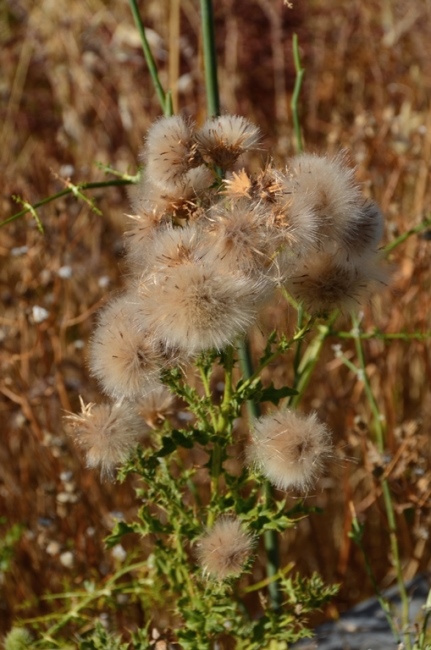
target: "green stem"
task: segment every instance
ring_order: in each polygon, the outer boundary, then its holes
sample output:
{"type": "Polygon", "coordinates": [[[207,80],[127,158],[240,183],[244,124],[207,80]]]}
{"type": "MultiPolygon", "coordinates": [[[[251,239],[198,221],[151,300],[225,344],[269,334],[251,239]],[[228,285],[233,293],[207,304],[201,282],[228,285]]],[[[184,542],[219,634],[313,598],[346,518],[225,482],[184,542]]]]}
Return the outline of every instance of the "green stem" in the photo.
{"type": "Polygon", "coordinates": [[[350,332],[332,330],[329,335],[342,339],[347,339],[358,338],[362,340],[377,339],[385,341],[397,340],[408,341],[414,340],[423,341],[431,338],[431,331],[421,332],[410,332],[386,333],[376,329],[371,332],[360,332],[359,334],[350,332]]]}
{"type": "Polygon", "coordinates": [[[121,186],[133,184],[133,180],[123,179],[117,179],[103,182],[89,182],[77,184],[72,187],[68,187],[61,191],[29,206],[0,223],[0,227],[4,226],[23,216],[34,209],[41,207],[57,199],[70,194],[76,195],[76,189],[81,190],[86,190],[102,188],[113,186],[121,186]]]}
{"type": "Polygon", "coordinates": [[[217,429],[219,433],[226,433],[226,428],[230,420],[231,405],[233,389],[233,378],[234,356],[234,350],[233,346],[229,346],[224,353],[224,367],[225,371],[224,376],[224,388],[223,399],[221,404],[218,424],[217,429]]]}
{"type": "Polygon", "coordinates": [[[204,63],[208,113],[210,117],[216,116],[220,114],[220,104],[217,71],[217,61],[215,39],[215,35],[214,18],[212,0],[200,0],[201,12],[203,43],[204,63]]]}
{"type": "MultiPolygon", "coordinates": [[[[279,610],[282,603],[282,599],[279,580],[272,579],[278,574],[280,565],[278,540],[277,533],[271,529],[264,532],[264,545],[266,553],[266,571],[269,581],[268,588],[272,609],[279,610]]],[[[254,371],[250,347],[248,340],[244,338],[239,345],[238,350],[240,363],[243,377],[247,379],[254,375],[254,371]]],[[[260,408],[258,403],[248,399],[247,406],[250,422],[259,417],[261,413],[260,408]]],[[[269,507],[273,501],[273,488],[269,482],[265,481],[263,489],[264,497],[266,503],[269,507]]]]}
{"type": "MultiPolygon", "coordinates": [[[[403,630],[406,648],[410,650],[411,646],[410,636],[408,632],[409,622],[409,604],[407,591],[405,585],[403,576],[398,542],[395,512],[389,485],[387,479],[383,478],[381,482],[383,498],[388,522],[392,563],[396,573],[397,583],[400,595],[402,610],[401,614],[403,630]]],[[[365,357],[363,346],[359,333],[360,322],[358,316],[353,316],[353,330],[356,350],[359,362],[365,392],[373,417],[374,430],[376,435],[377,446],[380,454],[383,454],[385,449],[385,432],[383,422],[380,411],[372,390],[366,370],[365,357]]]]}
{"type": "Polygon", "coordinates": [[[384,247],[383,252],[387,255],[393,250],[403,243],[411,236],[415,234],[419,234],[424,231],[428,229],[431,225],[431,216],[430,216],[415,227],[410,229],[399,236],[394,240],[384,247]]]}
{"type": "Polygon", "coordinates": [[[293,337],[289,340],[282,350],[277,349],[269,356],[253,371],[253,368],[249,368],[252,373],[248,379],[248,384],[252,384],[254,381],[260,377],[262,370],[272,363],[282,354],[288,351],[293,344],[298,342],[303,339],[306,333],[310,331],[314,323],[314,318],[310,318],[305,325],[303,325],[301,329],[297,331],[293,337]]]}
{"type": "Polygon", "coordinates": [[[338,312],[334,312],[330,317],[326,323],[318,326],[318,332],[314,338],[309,344],[295,372],[293,386],[299,393],[290,397],[288,401],[289,406],[295,408],[299,403],[311,379],[315,367],[320,357],[321,351],[326,340],[330,334],[332,326],[338,315],[338,312]]]}
{"type": "Polygon", "coordinates": [[[205,394],[208,399],[210,416],[211,416],[211,422],[213,430],[216,431],[217,429],[217,422],[216,415],[214,411],[214,407],[212,401],[212,396],[210,384],[210,379],[207,370],[200,365],[199,370],[205,394]]]}
{"type": "Polygon", "coordinates": [[[161,84],[158,74],[158,70],[147,39],[145,29],[138,8],[136,0],[129,0],[130,5],[134,20],[140,36],[143,52],[159,102],[164,115],[169,115],[169,104],[166,99],[166,94],[161,84]]]}
{"type": "MultiPolygon", "coordinates": [[[[297,340],[294,358],[294,372],[296,377],[300,363],[301,359],[302,342],[303,342],[302,337],[297,340]]],[[[304,313],[303,306],[300,304],[297,311],[297,331],[301,331],[303,327],[303,323],[304,313]]]]}
{"type": "Polygon", "coordinates": [[[295,33],[293,37],[292,45],[294,62],[296,74],[295,83],[291,101],[292,118],[293,120],[296,145],[296,149],[297,153],[301,153],[304,149],[298,109],[299,99],[302,84],[305,71],[301,65],[297,34],[295,33]]]}
{"type": "MultiPolygon", "coordinates": [[[[251,380],[252,377],[256,377],[252,360],[248,339],[245,338],[241,340],[238,349],[239,359],[243,377],[247,380],[251,380]]],[[[251,422],[255,419],[259,418],[261,414],[259,404],[252,400],[247,400],[247,404],[246,404],[249,417],[251,422]]]]}
{"type": "MultiPolygon", "coordinates": [[[[211,461],[211,497],[213,501],[217,500],[219,489],[219,478],[222,470],[223,454],[223,448],[219,441],[221,436],[226,443],[229,440],[231,416],[230,418],[233,383],[234,348],[229,345],[224,354],[224,392],[222,401],[219,409],[219,413],[214,425],[214,430],[217,437],[213,447],[211,461]]],[[[207,526],[210,527],[214,524],[214,509],[210,508],[208,512],[207,522],[207,526]]]]}

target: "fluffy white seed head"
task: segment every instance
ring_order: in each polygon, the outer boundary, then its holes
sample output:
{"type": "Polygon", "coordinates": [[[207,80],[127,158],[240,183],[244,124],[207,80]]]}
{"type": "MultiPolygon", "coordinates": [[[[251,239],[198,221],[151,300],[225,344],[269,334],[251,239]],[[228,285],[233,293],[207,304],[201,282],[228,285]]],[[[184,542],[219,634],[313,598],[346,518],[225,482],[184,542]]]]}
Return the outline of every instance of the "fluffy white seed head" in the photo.
{"type": "Polygon", "coordinates": [[[195,204],[195,199],[208,192],[214,182],[214,174],[204,164],[197,167],[187,170],[176,185],[168,188],[163,188],[148,179],[147,174],[143,173],[141,178],[137,184],[129,187],[128,193],[133,210],[136,214],[148,212],[154,212],[161,219],[166,218],[187,217],[192,214],[195,204]]]}
{"type": "MultiPolygon", "coordinates": [[[[267,226],[277,233],[280,248],[293,248],[297,254],[304,254],[317,246],[318,238],[318,226],[315,213],[309,203],[299,195],[294,198],[295,185],[292,174],[287,170],[283,172],[274,168],[269,164],[251,181],[248,193],[255,205],[266,214],[267,226]]],[[[243,175],[237,174],[235,183],[228,182],[229,191],[238,190],[245,182],[243,175]]]]}
{"type": "Polygon", "coordinates": [[[162,426],[166,419],[167,419],[174,414],[175,397],[166,386],[161,386],[139,400],[136,405],[136,410],[146,423],[151,429],[157,429],[162,426]]]}
{"type": "Polygon", "coordinates": [[[81,397],[81,412],[77,414],[68,414],[65,418],[66,425],[74,437],[76,444],[82,448],[86,455],[87,466],[91,468],[100,468],[102,477],[111,478],[115,469],[127,459],[140,437],[148,432],[148,428],[131,404],[127,402],[107,403],[97,405],[92,403],[85,404],[81,397]]]}
{"type": "Polygon", "coordinates": [[[252,204],[249,200],[241,199],[217,206],[210,213],[210,223],[208,229],[211,241],[210,254],[225,262],[228,267],[234,271],[240,270],[246,273],[259,275],[268,273],[273,262],[280,240],[278,231],[268,226],[266,210],[261,207],[252,204]]]}
{"type": "Polygon", "coordinates": [[[348,234],[354,227],[360,211],[363,205],[363,198],[354,177],[355,171],[347,165],[343,156],[329,157],[303,153],[289,160],[288,168],[291,175],[292,195],[292,211],[299,213],[305,210],[309,210],[315,215],[317,232],[319,244],[325,246],[326,240],[335,240],[338,244],[346,246],[348,239],[348,234]]]}
{"type": "Polygon", "coordinates": [[[187,184],[186,175],[189,170],[201,164],[202,160],[196,145],[192,126],[180,115],[169,117],[164,117],[155,122],[148,131],[145,148],[142,156],[146,165],[145,173],[149,181],[164,191],[176,194],[183,191],[183,187],[187,184]]]}
{"type": "Polygon", "coordinates": [[[140,283],[139,290],[142,300],[142,309],[150,328],[156,330],[159,336],[171,347],[177,347],[188,355],[214,348],[221,350],[227,345],[233,343],[238,336],[244,333],[255,320],[265,286],[263,281],[255,281],[242,274],[226,271],[218,261],[205,259],[197,261],[188,261],[163,274],[153,275],[150,280],[140,283]]]}
{"type": "Polygon", "coordinates": [[[381,210],[374,201],[368,200],[363,202],[361,207],[356,214],[356,219],[344,236],[344,243],[348,251],[352,254],[360,257],[375,253],[382,238],[384,229],[384,219],[381,210]]]}
{"type": "Polygon", "coordinates": [[[200,152],[205,159],[224,169],[231,169],[242,154],[258,147],[260,136],[259,128],[242,116],[226,115],[208,119],[196,134],[196,141],[200,152]]]}
{"type": "Polygon", "coordinates": [[[153,212],[141,212],[140,214],[134,215],[128,215],[130,222],[130,227],[125,233],[126,258],[128,269],[133,276],[140,276],[149,270],[150,265],[152,258],[152,245],[153,239],[157,238],[164,231],[171,227],[171,218],[161,219],[157,213],[153,212]]]}
{"type": "Polygon", "coordinates": [[[303,490],[309,488],[318,476],[325,460],[331,452],[331,438],[330,433],[326,425],[319,421],[315,413],[304,415],[285,409],[262,417],[255,422],[252,434],[252,440],[248,452],[249,462],[271,482],[280,489],[285,490],[292,488],[303,490]]]}
{"type": "Polygon", "coordinates": [[[374,289],[386,282],[387,275],[380,263],[378,256],[369,256],[359,259],[331,252],[317,252],[304,259],[300,259],[290,270],[290,275],[286,283],[286,287],[293,297],[304,305],[309,312],[317,315],[326,314],[336,309],[346,312],[357,310],[369,297],[374,289]]]}
{"type": "Polygon", "coordinates": [[[166,366],[168,360],[165,349],[152,330],[146,327],[144,317],[139,307],[140,302],[134,293],[130,292],[115,299],[104,308],[99,316],[99,322],[92,339],[90,350],[90,366],[92,373],[101,383],[105,392],[112,397],[118,399],[122,397],[133,400],[141,397],[160,385],[159,377],[161,369],[166,366]]]}
{"type": "Polygon", "coordinates": [[[204,572],[214,579],[222,581],[228,578],[237,576],[243,571],[244,567],[252,552],[254,544],[254,539],[252,535],[244,530],[239,520],[235,518],[223,517],[217,520],[214,526],[203,535],[198,542],[197,551],[199,562],[204,572]]]}
{"type": "Polygon", "coordinates": [[[178,267],[193,262],[199,262],[205,255],[208,249],[209,241],[207,244],[203,231],[195,224],[191,224],[183,227],[170,228],[160,233],[151,240],[151,252],[150,256],[151,262],[151,274],[169,273],[178,267]]]}

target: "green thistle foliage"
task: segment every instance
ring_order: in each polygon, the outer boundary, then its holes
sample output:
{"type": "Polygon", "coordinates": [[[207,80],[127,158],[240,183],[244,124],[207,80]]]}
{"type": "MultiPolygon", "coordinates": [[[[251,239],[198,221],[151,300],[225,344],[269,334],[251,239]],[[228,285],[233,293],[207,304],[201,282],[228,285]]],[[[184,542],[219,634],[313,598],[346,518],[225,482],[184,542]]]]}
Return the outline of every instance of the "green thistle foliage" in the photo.
{"type": "Polygon", "coordinates": [[[91,636],[80,641],[78,646],[79,650],[129,650],[130,646],[128,643],[123,643],[119,637],[108,633],[101,623],[97,622],[91,636]]]}

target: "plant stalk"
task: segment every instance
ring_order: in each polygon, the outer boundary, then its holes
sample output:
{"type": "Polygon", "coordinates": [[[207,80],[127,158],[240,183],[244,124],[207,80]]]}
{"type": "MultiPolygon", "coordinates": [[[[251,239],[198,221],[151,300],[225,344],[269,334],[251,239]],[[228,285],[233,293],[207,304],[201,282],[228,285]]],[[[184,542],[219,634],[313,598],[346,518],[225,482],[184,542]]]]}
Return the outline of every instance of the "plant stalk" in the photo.
{"type": "Polygon", "coordinates": [[[156,64],[147,39],[145,29],[139,11],[136,0],[129,0],[130,5],[134,20],[140,36],[143,52],[160,105],[165,116],[168,112],[170,103],[166,101],[166,94],[160,81],[156,64]]]}
{"type": "Polygon", "coordinates": [[[293,36],[292,46],[294,62],[296,74],[295,83],[291,101],[292,118],[293,120],[295,137],[296,149],[297,153],[302,153],[304,149],[298,109],[299,99],[302,84],[305,71],[301,64],[300,57],[297,34],[295,33],[293,36]]]}
{"type": "MultiPolygon", "coordinates": [[[[270,581],[268,587],[271,605],[274,610],[279,610],[282,604],[282,600],[279,581],[273,579],[279,572],[280,565],[279,556],[279,549],[277,533],[271,529],[264,532],[264,545],[266,553],[266,570],[267,576],[270,581]]],[[[244,378],[249,379],[254,373],[254,371],[250,348],[248,340],[244,337],[239,345],[238,350],[241,369],[244,378]]],[[[247,400],[247,407],[250,423],[261,415],[259,404],[251,400],[247,400]]],[[[265,481],[263,489],[264,497],[267,504],[270,505],[273,500],[273,488],[269,482],[265,481]]]]}
{"type": "Polygon", "coordinates": [[[217,69],[217,60],[215,38],[215,31],[213,7],[212,0],[200,0],[203,44],[205,82],[206,88],[208,116],[213,117],[220,115],[220,106],[219,91],[217,69]]]}
{"type": "Polygon", "coordinates": [[[55,194],[45,198],[40,201],[27,207],[15,214],[0,223],[0,227],[4,226],[12,222],[28,213],[53,201],[69,194],[72,194],[76,196],[76,187],[79,191],[102,188],[113,186],[120,186],[132,184],[133,180],[123,179],[117,179],[103,182],[87,182],[68,187],[55,194]]]}
{"type": "MultiPolygon", "coordinates": [[[[409,626],[409,602],[403,576],[398,542],[395,512],[388,480],[383,477],[381,484],[383,497],[388,523],[392,563],[396,573],[397,583],[400,595],[401,603],[401,616],[403,631],[403,635],[407,650],[411,650],[411,642],[408,630],[409,626]]],[[[373,417],[374,430],[376,435],[377,448],[382,456],[385,449],[385,434],[383,422],[380,411],[372,390],[366,370],[365,357],[362,343],[359,333],[360,322],[358,316],[353,316],[353,330],[356,350],[361,371],[361,376],[364,383],[364,389],[373,417]]]]}

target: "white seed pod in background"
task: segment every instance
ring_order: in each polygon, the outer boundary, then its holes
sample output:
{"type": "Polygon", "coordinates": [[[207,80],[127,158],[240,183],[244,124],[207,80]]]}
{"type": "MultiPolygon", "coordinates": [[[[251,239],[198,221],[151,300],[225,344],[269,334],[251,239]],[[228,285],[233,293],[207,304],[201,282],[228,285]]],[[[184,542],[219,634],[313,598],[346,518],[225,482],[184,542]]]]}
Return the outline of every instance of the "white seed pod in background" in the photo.
{"type": "Polygon", "coordinates": [[[166,386],[162,386],[154,390],[144,397],[137,401],[136,406],[136,410],[146,423],[152,429],[158,429],[164,422],[167,419],[175,413],[175,396],[166,386]]]}
{"type": "Polygon", "coordinates": [[[296,488],[304,490],[310,487],[318,476],[326,459],[332,452],[331,435],[327,426],[318,419],[315,413],[304,415],[288,409],[284,409],[262,417],[255,421],[252,432],[251,443],[247,451],[249,463],[253,466],[278,488],[284,490],[291,488],[296,488]]]}
{"type": "Polygon", "coordinates": [[[144,273],[148,271],[152,257],[151,255],[153,239],[160,233],[167,229],[172,227],[170,218],[162,219],[154,212],[141,212],[140,214],[132,215],[126,215],[129,219],[130,226],[124,234],[125,242],[125,255],[129,273],[133,276],[141,277],[144,273]]]}

